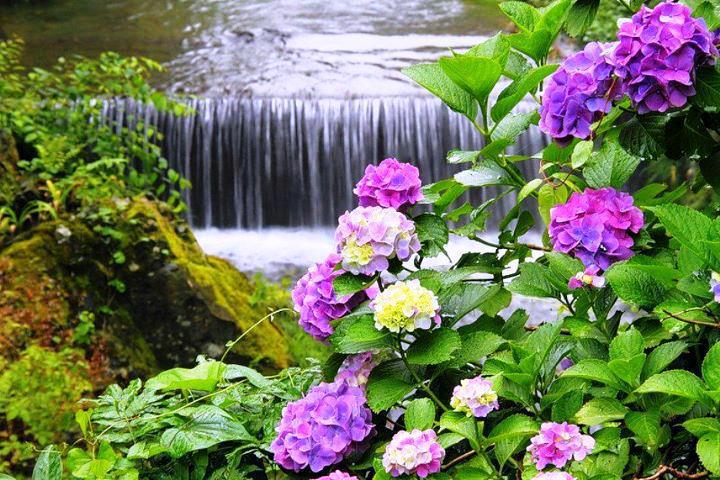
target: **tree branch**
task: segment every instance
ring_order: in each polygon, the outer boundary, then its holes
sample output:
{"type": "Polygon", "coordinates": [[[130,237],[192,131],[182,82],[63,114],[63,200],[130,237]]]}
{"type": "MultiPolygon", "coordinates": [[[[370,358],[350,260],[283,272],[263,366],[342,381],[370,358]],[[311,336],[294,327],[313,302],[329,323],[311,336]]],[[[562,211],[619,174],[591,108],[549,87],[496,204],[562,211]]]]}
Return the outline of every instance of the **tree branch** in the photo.
{"type": "Polygon", "coordinates": [[[671,475],[676,478],[691,480],[703,478],[709,475],[709,471],[703,471],[695,473],[690,473],[681,471],[674,468],[670,466],[661,464],[658,469],[653,475],[646,477],[641,477],[635,476],[633,480],[656,480],[660,479],[663,475],[667,474],[671,475]]]}

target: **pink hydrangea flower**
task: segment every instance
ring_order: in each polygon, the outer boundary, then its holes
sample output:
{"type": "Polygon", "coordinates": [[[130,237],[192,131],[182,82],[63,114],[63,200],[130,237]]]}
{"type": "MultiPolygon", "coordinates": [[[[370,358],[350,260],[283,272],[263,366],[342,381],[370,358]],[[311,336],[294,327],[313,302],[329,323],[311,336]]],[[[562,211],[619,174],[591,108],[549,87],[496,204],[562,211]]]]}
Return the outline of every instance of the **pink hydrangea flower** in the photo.
{"type": "Polygon", "coordinates": [[[418,170],[415,166],[397,161],[395,158],[387,158],[378,165],[367,165],[365,174],[354,189],[354,193],[358,196],[360,206],[367,207],[376,206],[393,208],[399,210],[415,204],[423,198],[421,190],[421,181],[418,170]]]}
{"type": "Polygon", "coordinates": [[[463,379],[460,385],[455,386],[451,400],[451,405],[455,410],[477,418],[485,418],[490,412],[499,408],[498,395],[493,389],[493,384],[480,376],[470,379],[463,379]]]}
{"type": "Polygon", "coordinates": [[[532,459],[539,471],[551,464],[558,468],[564,467],[567,462],[572,459],[579,461],[584,459],[594,448],[595,440],[591,436],[581,434],[579,426],[566,423],[547,422],[542,424],[540,433],[531,439],[531,443],[527,450],[531,453],[532,459]]]}
{"type": "Polygon", "coordinates": [[[555,251],[572,255],[581,260],[586,267],[596,266],[605,271],[612,263],[630,258],[633,254],[631,248],[635,243],[630,233],[638,233],[645,223],[642,211],[633,205],[633,196],[609,187],[596,190],[588,188],[582,193],[574,192],[565,204],[555,206],[551,210],[551,221],[549,227],[549,234],[555,251]]]}
{"type": "Polygon", "coordinates": [[[339,368],[334,381],[343,381],[354,387],[364,387],[367,383],[369,376],[376,364],[373,358],[373,354],[369,352],[351,355],[345,359],[339,368]]]}
{"type": "Polygon", "coordinates": [[[344,382],[320,383],[311,389],[305,397],[287,404],[282,413],[282,417],[276,428],[277,438],[272,442],[270,447],[274,454],[274,461],[285,469],[297,472],[307,468],[314,472],[319,472],[331,465],[337,464],[360,449],[363,443],[373,432],[372,414],[367,405],[364,391],[360,388],[351,386],[344,382]]]}
{"type": "Polygon", "coordinates": [[[579,272],[568,281],[568,288],[572,290],[588,286],[596,288],[602,288],[605,284],[605,278],[600,273],[600,268],[596,265],[591,265],[581,272],[579,272]]]}
{"type": "Polygon", "coordinates": [[[573,476],[566,472],[558,471],[553,472],[543,472],[536,475],[532,480],[577,480],[573,476]]]}
{"type": "Polygon", "coordinates": [[[338,251],[342,257],[342,267],[347,271],[357,274],[371,275],[386,270],[389,266],[389,261],[396,258],[404,262],[420,250],[420,243],[416,233],[414,223],[403,214],[391,208],[373,207],[359,207],[342,215],[339,219],[339,224],[336,230],[335,237],[338,247],[338,251]]]}
{"type": "Polygon", "coordinates": [[[396,433],[386,448],[382,461],[385,471],[395,477],[415,474],[421,478],[424,478],[431,474],[439,472],[446,452],[438,442],[436,433],[430,429],[423,431],[416,429],[411,432],[403,431],[396,433]]]}
{"type": "Polygon", "coordinates": [[[358,480],[358,478],[347,473],[337,470],[325,476],[320,477],[314,480],[358,480]]]}
{"type": "Polygon", "coordinates": [[[330,254],[325,261],[310,267],[308,271],[297,283],[292,292],[294,308],[299,314],[299,325],[309,334],[319,340],[324,340],[334,332],[331,321],[341,318],[369,297],[365,292],[360,292],[339,298],[334,294],[333,280],[345,271],[341,268],[336,268],[341,260],[340,254],[330,254]]]}

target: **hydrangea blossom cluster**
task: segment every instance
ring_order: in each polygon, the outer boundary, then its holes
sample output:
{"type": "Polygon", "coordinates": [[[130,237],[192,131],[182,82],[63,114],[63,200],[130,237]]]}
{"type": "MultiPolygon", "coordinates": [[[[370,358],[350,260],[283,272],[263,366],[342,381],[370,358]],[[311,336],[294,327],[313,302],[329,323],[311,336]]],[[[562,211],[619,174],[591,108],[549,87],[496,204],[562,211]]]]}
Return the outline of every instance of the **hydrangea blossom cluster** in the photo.
{"type": "Polygon", "coordinates": [[[411,280],[409,281],[400,281],[387,287],[384,291],[380,292],[370,304],[370,308],[374,311],[375,327],[380,330],[384,328],[396,333],[403,329],[411,332],[417,329],[431,329],[433,324],[438,325],[442,322],[439,313],[440,306],[437,298],[433,292],[421,286],[419,280],[411,280]]]}
{"type": "Polygon", "coordinates": [[[631,20],[621,24],[618,34],[619,43],[613,54],[615,73],[623,82],[624,91],[628,95],[640,114],[651,112],[665,112],[673,108],[683,107],[687,102],[688,97],[695,95],[694,81],[696,67],[714,63],[713,56],[718,56],[718,51],[713,43],[714,38],[703,19],[691,17],[691,9],[684,5],[668,1],[659,4],[651,10],[643,5],[631,20]]]}
{"type": "Polygon", "coordinates": [[[591,436],[581,434],[578,426],[566,423],[547,422],[542,424],[540,433],[531,439],[531,443],[527,450],[531,453],[532,459],[539,471],[551,464],[558,468],[562,468],[570,459],[582,460],[591,452],[595,445],[595,440],[591,436]]]}
{"type": "Polygon", "coordinates": [[[596,265],[587,266],[584,271],[579,272],[569,280],[568,285],[569,289],[573,290],[587,286],[598,288],[602,288],[605,284],[605,277],[601,276],[600,268],[596,265]]]}
{"type": "Polygon", "coordinates": [[[463,379],[459,385],[455,386],[450,403],[453,409],[459,412],[463,412],[468,416],[473,416],[477,418],[485,418],[490,412],[499,408],[498,395],[493,389],[492,383],[480,376],[470,379],[463,379]]]}
{"type": "Polygon", "coordinates": [[[382,461],[385,471],[394,477],[416,474],[419,478],[424,478],[431,474],[436,473],[441,470],[441,464],[445,455],[445,451],[438,441],[436,433],[430,429],[423,431],[416,429],[410,432],[402,431],[395,434],[385,450],[382,461]]]}
{"type": "Polygon", "coordinates": [[[367,166],[364,175],[355,187],[354,192],[358,197],[360,206],[367,207],[373,206],[386,207],[400,210],[415,204],[423,198],[421,187],[422,183],[420,178],[419,171],[416,167],[410,164],[400,162],[394,158],[386,158],[378,166],[371,165],[367,166]]]}
{"type": "Polygon", "coordinates": [[[715,302],[720,303],[720,274],[716,273],[717,272],[712,272],[711,276],[710,285],[710,292],[713,294],[715,302]]]}
{"type": "Polygon", "coordinates": [[[281,420],[276,428],[278,435],[271,445],[275,462],[287,469],[297,472],[309,467],[313,472],[318,472],[329,466],[337,463],[360,448],[362,442],[373,433],[372,415],[366,404],[364,391],[345,382],[320,383],[312,388],[304,398],[288,404],[283,410],[281,420]]]}
{"type": "Polygon", "coordinates": [[[358,480],[358,478],[347,473],[337,470],[325,476],[320,477],[315,480],[358,480]]]}
{"type": "Polygon", "coordinates": [[[334,380],[336,382],[341,381],[345,382],[354,387],[364,387],[367,383],[371,372],[376,365],[372,353],[368,352],[358,354],[349,355],[343,362],[339,368],[334,380]]]}
{"type": "Polygon", "coordinates": [[[403,214],[391,208],[373,207],[359,207],[339,217],[339,223],[335,235],[335,239],[342,257],[342,267],[347,271],[357,274],[371,275],[389,268],[389,260],[396,258],[405,261],[420,250],[420,243],[415,231],[415,224],[403,214]]]}
{"type": "Polygon", "coordinates": [[[603,115],[609,112],[612,106],[612,101],[618,99],[621,94],[620,84],[613,78],[613,67],[608,61],[615,45],[592,42],[586,45],[584,50],[569,57],[564,61],[551,77],[544,93],[540,110],[541,118],[539,128],[561,144],[567,144],[574,138],[588,139],[591,135],[590,126],[603,115]]]}
{"type": "Polygon", "coordinates": [[[536,475],[532,480],[577,480],[573,476],[566,472],[558,471],[553,472],[542,472],[536,475]]]}
{"type": "Polygon", "coordinates": [[[344,269],[335,269],[342,259],[339,254],[331,254],[323,262],[310,267],[308,271],[297,283],[292,292],[294,308],[299,314],[299,324],[305,331],[316,339],[323,340],[333,333],[333,328],[330,322],[343,316],[369,297],[365,292],[360,292],[339,298],[335,294],[332,281],[338,276],[344,273],[344,269]]]}
{"type": "Polygon", "coordinates": [[[609,187],[597,190],[587,189],[582,193],[574,192],[566,203],[552,208],[549,232],[554,250],[572,255],[580,259],[586,267],[596,266],[605,271],[612,263],[630,258],[633,254],[631,248],[635,243],[630,233],[639,233],[644,221],[642,212],[634,206],[632,196],[609,187]]]}

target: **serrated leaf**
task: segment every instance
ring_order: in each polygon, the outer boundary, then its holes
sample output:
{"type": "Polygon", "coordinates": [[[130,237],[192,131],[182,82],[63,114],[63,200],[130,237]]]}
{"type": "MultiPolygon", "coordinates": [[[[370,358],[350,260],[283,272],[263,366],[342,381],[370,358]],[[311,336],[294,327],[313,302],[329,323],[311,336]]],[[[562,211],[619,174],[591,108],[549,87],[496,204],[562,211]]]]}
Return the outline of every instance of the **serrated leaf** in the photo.
{"type": "Polygon", "coordinates": [[[612,187],[619,190],[629,179],[635,171],[641,160],[640,158],[632,155],[625,151],[619,144],[614,141],[605,141],[599,151],[593,153],[583,170],[583,174],[589,186],[595,188],[612,187]]]}
{"type": "Polygon", "coordinates": [[[614,398],[594,398],[589,401],[577,412],[575,416],[577,423],[590,426],[599,425],[604,423],[623,419],[628,410],[624,405],[614,398]]]}
{"type": "Polygon", "coordinates": [[[571,8],[566,21],[566,30],[569,35],[573,37],[577,37],[584,34],[588,28],[592,25],[598,10],[600,4],[600,0],[575,0],[571,8]]]}
{"type": "Polygon", "coordinates": [[[679,272],[663,265],[646,265],[623,262],[618,262],[610,267],[606,274],[606,279],[617,295],[627,303],[646,309],[651,309],[666,299],[666,292],[673,287],[673,282],[666,279],[679,276],[679,272]]]}
{"type": "Polygon", "coordinates": [[[720,433],[708,433],[699,439],[696,448],[697,454],[705,468],[714,474],[720,474],[720,433]]]}
{"type": "Polygon", "coordinates": [[[451,164],[472,163],[476,161],[480,155],[480,151],[463,151],[458,149],[454,149],[449,151],[446,158],[447,162],[451,164]]]}
{"type": "Polygon", "coordinates": [[[632,118],[624,125],[619,137],[620,143],[627,152],[642,159],[647,160],[656,158],[662,154],[664,149],[663,141],[665,134],[665,129],[668,119],[667,115],[645,115],[632,118]]]}
{"type": "Polygon", "coordinates": [[[400,360],[396,359],[388,362],[383,362],[372,370],[366,388],[366,393],[368,404],[372,411],[376,413],[389,409],[399,402],[415,388],[411,375],[400,360]]]}
{"type": "Polygon", "coordinates": [[[444,72],[440,65],[436,63],[430,64],[420,64],[409,67],[402,70],[403,73],[422,86],[439,98],[454,111],[461,113],[473,121],[475,121],[477,114],[477,104],[474,98],[468,93],[454,83],[444,72]]]}
{"type": "Polygon", "coordinates": [[[442,428],[461,435],[470,442],[471,446],[475,449],[479,447],[475,417],[469,417],[462,413],[452,411],[448,411],[442,415],[439,421],[439,426],[442,428]]]}
{"type": "Polygon", "coordinates": [[[661,428],[659,411],[655,409],[644,412],[638,412],[632,411],[627,413],[625,417],[625,422],[627,426],[643,444],[653,448],[657,447],[661,428]]]}
{"type": "Polygon", "coordinates": [[[440,216],[429,213],[425,213],[418,216],[413,219],[415,224],[417,236],[421,243],[423,255],[427,257],[434,257],[440,254],[449,240],[449,231],[447,225],[440,216]]]}
{"type": "Polygon", "coordinates": [[[511,292],[526,296],[544,298],[553,298],[560,295],[556,285],[550,278],[551,273],[548,268],[536,263],[525,263],[520,266],[520,274],[507,287],[511,292]]]}
{"type": "Polygon", "coordinates": [[[601,360],[595,359],[585,359],[563,372],[562,377],[572,377],[595,381],[619,389],[623,389],[622,385],[619,380],[609,369],[606,363],[601,360]]]}
{"type": "Polygon", "coordinates": [[[690,372],[683,370],[669,370],[652,376],[645,381],[641,386],[636,389],[636,393],[661,393],[690,399],[698,401],[704,399],[705,386],[700,378],[690,372]]]}
{"type": "Polygon", "coordinates": [[[526,184],[522,188],[518,194],[517,198],[517,202],[519,203],[529,196],[543,184],[543,179],[533,179],[526,184]]]}
{"type": "Polygon", "coordinates": [[[696,90],[696,94],[692,99],[693,102],[707,111],[717,112],[720,107],[720,74],[715,67],[698,68],[694,85],[696,90]]]}
{"type": "Polygon", "coordinates": [[[441,363],[451,359],[454,352],[460,348],[461,342],[459,334],[454,330],[442,327],[419,335],[417,339],[408,349],[406,353],[408,361],[412,364],[421,365],[432,365],[441,363]]]}
{"type": "Polygon", "coordinates": [[[545,65],[527,71],[522,77],[513,82],[501,92],[499,96],[491,110],[491,117],[495,123],[499,121],[512,111],[512,110],[529,92],[534,91],[543,80],[557,69],[558,65],[545,65]]]}
{"type": "Polygon", "coordinates": [[[609,349],[610,359],[628,359],[644,352],[644,339],[642,335],[637,329],[630,327],[626,331],[618,333],[611,343],[609,349]]]}
{"type": "Polygon", "coordinates": [[[453,364],[461,365],[466,363],[478,361],[483,358],[495,352],[501,346],[506,343],[506,340],[500,336],[490,332],[484,331],[476,331],[461,335],[461,347],[453,360],[453,364]]]}
{"type": "Polygon", "coordinates": [[[385,348],[390,345],[390,337],[387,331],[376,329],[372,315],[361,315],[361,316],[345,318],[340,321],[336,327],[334,332],[328,339],[338,353],[352,354],[385,348]]]}
{"type": "Polygon", "coordinates": [[[465,170],[454,175],[454,179],[460,184],[469,187],[480,187],[496,185],[514,185],[514,181],[506,171],[496,163],[490,160],[483,160],[471,169],[465,170]]]}
{"type": "Polygon", "coordinates": [[[704,241],[710,240],[709,235],[716,230],[713,223],[708,217],[695,209],[684,206],[673,204],[665,204],[648,208],[654,213],[669,235],[673,237],[686,248],[699,258],[706,261],[710,261],[713,256],[707,245],[703,244],[704,241]]]}
{"type": "Polygon", "coordinates": [[[686,421],[682,424],[684,428],[697,437],[701,437],[709,433],[720,433],[720,421],[716,418],[695,418],[686,421]]]}
{"type": "Polygon", "coordinates": [[[445,74],[458,86],[475,97],[479,101],[482,103],[486,102],[492,90],[502,74],[502,66],[494,59],[469,55],[456,55],[452,57],[446,57],[440,58],[438,63],[445,74]]]}
{"type": "Polygon", "coordinates": [[[502,12],[516,25],[523,31],[532,32],[542,16],[540,12],[534,7],[527,3],[519,1],[506,1],[499,4],[499,6],[502,12]]]}
{"type": "Polygon", "coordinates": [[[333,290],[336,297],[341,298],[355,293],[364,290],[374,283],[376,277],[372,277],[364,275],[356,275],[349,272],[346,272],[333,279],[333,290]]]}
{"type": "Polygon", "coordinates": [[[708,386],[711,390],[720,390],[720,343],[715,343],[708,351],[702,363],[702,376],[708,386]]]}
{"type": "Polygon", "coordinates": [[[145,386],[146,390],[185,390],[214,391],[217,384],[223,379],[226,367],[226,365],[220,362],[211,361],[202,363],[191,369],[181,368],[176,368],[164,371],[154,377],[148,379],[145,386]]]}
{"type": "Polygon", "coordinates": [[[435,419],[436,410],[433,401],[427,398],[423,398],[413,400],[407,405],[404,416],[405,428],[409,431],[414,429],[425,430],[431,428],[435,419]]]}
{"type": "Polygon", "coordinates": [[[54,445],[50,445],[41,451],[32,473],[32,480],[61,480],[63,468],[61,455],[54,445]]]}
{"type": "Polygon", "coordinates": [[[672,341],[660,345],[650,352],[644,365],[642,374],[644,378],[649,378],[648,377],[661,372],[683,353],[687,348],[687,344],[682,341],[672,341]]]}

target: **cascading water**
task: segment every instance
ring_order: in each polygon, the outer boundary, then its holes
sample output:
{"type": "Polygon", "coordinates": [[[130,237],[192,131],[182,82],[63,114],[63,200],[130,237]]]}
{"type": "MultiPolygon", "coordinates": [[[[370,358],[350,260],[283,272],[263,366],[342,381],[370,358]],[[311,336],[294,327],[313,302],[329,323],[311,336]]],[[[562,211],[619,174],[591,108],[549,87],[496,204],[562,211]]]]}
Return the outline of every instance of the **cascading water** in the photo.
{"type": "MultiPolygon", "coordinates": [[[[157,128],[163,135],[162,146],[170,164],[192,182],[193,188],[186,193],[190,221],[195,227],[256,228],[272,226],[292,226],[313,227],[334,225],[338,215],[356,204],[352,190],[367,165],[392,156],[419,166],[425,184],[450,176],[468,165],[447,165],[445,158],[450,149],[476,150],[482,147],[482,139],[467,119],[451,111],[437,99],[422,95],[399,97],[350,99],[242,98],[225,98],[188,101],[196,113],[184,118],[157,112],[153,107],[128,101],[117,101],[106,104],[106,115],[122,126],[140,119],[157,128]]],[[[531,154],[541,149],[547,141],[536,128],[518,137],[512,153],[531,154]]],[[[477,204],[500,193],[498,188],[473,189],[472,200],[477,204]]],[[[537,165],[533,160],[518,164],[529,179],[536,175],[537,165]]],[[[508,196],[497,210],[508,211],[513,200],[508,196]]]]}

